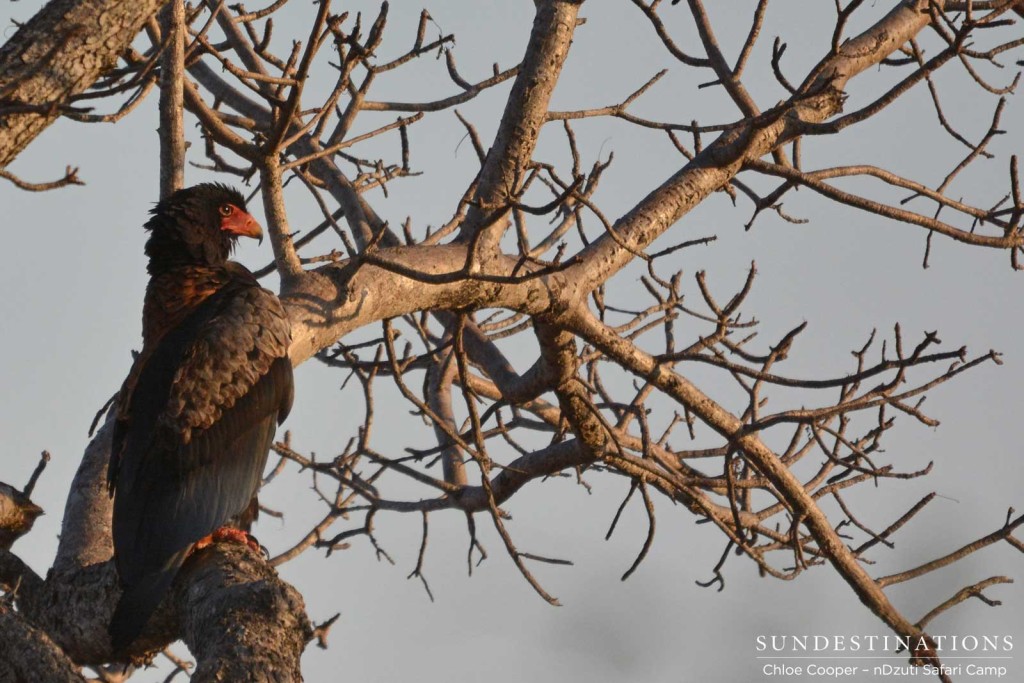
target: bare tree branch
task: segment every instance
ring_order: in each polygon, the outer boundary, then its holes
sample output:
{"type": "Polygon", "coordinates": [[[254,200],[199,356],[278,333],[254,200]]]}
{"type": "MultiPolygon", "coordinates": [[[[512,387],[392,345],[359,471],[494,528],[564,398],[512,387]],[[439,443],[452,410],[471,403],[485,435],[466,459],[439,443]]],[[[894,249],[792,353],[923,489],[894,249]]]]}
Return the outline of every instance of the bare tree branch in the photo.
{"type": "Polygon", "coordinates": [[[0,168],[7,166],[29,143],[59,115],[71,96],[86,91],[129,46],[144,23],[164,4],[162,0],[143,0],[126,4],[115,0],[59,0],[50,3],[17,31],[0,49],[0,168]]]}

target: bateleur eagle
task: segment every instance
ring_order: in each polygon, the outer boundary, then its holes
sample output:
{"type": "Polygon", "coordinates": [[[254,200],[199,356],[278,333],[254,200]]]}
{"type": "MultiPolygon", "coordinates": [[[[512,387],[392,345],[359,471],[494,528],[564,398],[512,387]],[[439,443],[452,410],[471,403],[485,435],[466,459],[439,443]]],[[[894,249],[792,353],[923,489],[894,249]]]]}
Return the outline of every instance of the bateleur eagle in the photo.
{"type": "Polygon", "coordinates": [[[114,559],[123,590],[109,629],[115,652],[121,651],[139,636],[195,544],[227,524],[246,531],[258,509],[255,499],[276,427],[288,414],[293,398],[292,368],[288,356],[291,330],[282,304],[274,294],[260,286],[250,271],[228,258],[238,236],[262,238],[261,226],[247,213],[244,199],[238,191],[220,184],[202,184],[176,192],[156,205],[145,227],[150,233],[145,247],[150,278],[143,308],[143,345],[119,394],[108,481],[114,499],[113,526],[114,559]]]}

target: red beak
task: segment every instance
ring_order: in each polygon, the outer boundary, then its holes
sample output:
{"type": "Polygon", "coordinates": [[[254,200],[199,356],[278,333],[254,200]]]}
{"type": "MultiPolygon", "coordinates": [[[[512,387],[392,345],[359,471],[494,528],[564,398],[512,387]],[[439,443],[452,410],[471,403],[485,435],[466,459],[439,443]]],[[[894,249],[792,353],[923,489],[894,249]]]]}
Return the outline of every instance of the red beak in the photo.
{"type": "Polygon", "coordinates": [[[263,233],[262,229],[259,224],[251,215],[244,211],[236,208],[230,215],[222,218],[221,223],[221,230],[225,231],[232,234],[257,239],[262,243],[263,233]]]}

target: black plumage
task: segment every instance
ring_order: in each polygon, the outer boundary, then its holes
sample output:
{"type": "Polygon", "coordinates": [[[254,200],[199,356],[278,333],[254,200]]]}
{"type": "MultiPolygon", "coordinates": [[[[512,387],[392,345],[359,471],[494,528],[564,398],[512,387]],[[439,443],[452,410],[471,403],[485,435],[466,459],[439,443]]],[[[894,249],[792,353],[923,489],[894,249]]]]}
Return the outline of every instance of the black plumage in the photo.
{"type": "MultiPolygon", "coordinates": [[[[249,270],[227,259],[237,236],[262,236],[239,193],[222,185],[202,185],[180,191],[158,204],[146,226],[151,233],[146,246],[150,276],[143,316],[144,344],[120,392],[108,479],[114,499],[113,534],[116,567],[124,590],[109,628],[115,651],[122,650],[138,636],[165,594],[194,544],[251,509],[277,425],[287,416],[293,398],[292,371],[287,353],[291,335],[285,311],[275,294],[261,288],[249,270]]],[[[247,530],[247,519],[236,524],[247,530]]]]}

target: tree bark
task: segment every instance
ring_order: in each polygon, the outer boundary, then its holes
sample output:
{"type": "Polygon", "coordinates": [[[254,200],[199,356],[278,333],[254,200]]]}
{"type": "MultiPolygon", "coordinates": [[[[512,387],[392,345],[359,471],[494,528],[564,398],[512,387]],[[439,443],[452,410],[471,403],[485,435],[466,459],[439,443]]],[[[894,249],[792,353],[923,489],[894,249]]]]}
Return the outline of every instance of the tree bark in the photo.
{"type": "Polygon", "coordinates": [[[82,683],[85,679],[78,671],[76,666],[61,651],[42,630],[29,624],[21,615],[13,610],[6,599],[0,601],[0,632],[3,636],[0,640],[0,683],[25,683],[32,681],[47,683],[82,683]]]}
{"type": "Polygon", "coordinates": [[[17,31],[0,50],[0,168],[7,166],[40,133],[55,120],[71,96],[85,91],[106,71],[129,46],[145,22],[164,4],[165,0],[136,0],[132,2],[117,0],[52,0],[17,31]]]}
{"type": "Polygon", "coordinates": [[[186,15],[183,0],[174,0],[160,13],[160,23],[165,46],[161,61],[161,79],[159,113],[161,139],[160,154],[160,198],[165,198],[184,186],[184,170],[186,151],[183,110],[184,55],[186,27],[186,15]]]}
{"type": "Polygon", "coordinates": [[[184,641],[199,663],[191,681],[198,683],[218,681],[302,681],[300,662],[306,644],[312,636],[312,628],[306,615],[302,598],[296,589],[279,578],[275,570],[253,551],[240,545],[224,545],[205,549],[195,554],[186,566],[187,580],[180,582],[174,603],[178,605],[184,641]]]}
{"type": "Polygon", "coordinates": [[[475,200],[460,230],[459,239],[468,242],[483,229],[476,252],[485,257],[497,252],[502,235],[509,222],[505,217],[513,198],[525,176],[525,169],[532,158],[542,127],[546,120],[550,100],[569,52],[582,0],[554,0],[537,3],[535,19],[521,68],[509,95],[497,133],[481,170],[475,200]],[[491,225],[486,225],[495,210],[502,211],[502,217],[491,225]]]}

